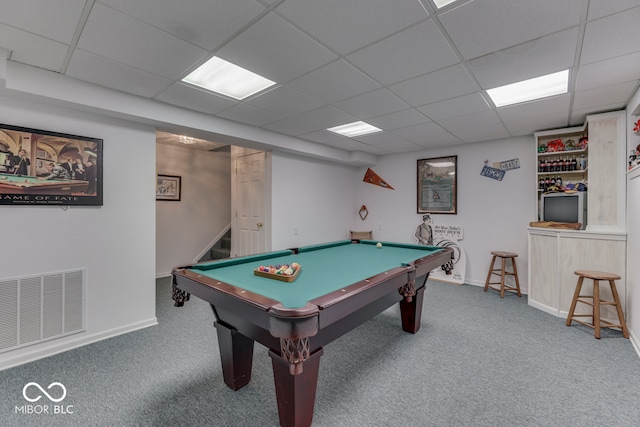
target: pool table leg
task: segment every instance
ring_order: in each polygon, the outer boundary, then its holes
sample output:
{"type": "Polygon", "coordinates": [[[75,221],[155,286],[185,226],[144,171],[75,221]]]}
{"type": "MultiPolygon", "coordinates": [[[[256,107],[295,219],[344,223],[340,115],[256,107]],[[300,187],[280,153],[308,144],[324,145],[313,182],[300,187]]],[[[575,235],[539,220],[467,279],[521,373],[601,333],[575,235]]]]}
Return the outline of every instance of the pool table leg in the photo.
{"type": "Polygon", "coordinates": [[[402,323],[402,327],[404,331],[415,334],[420,328],[423,300],[425,287],[423,286],[416,290],[416,294],[412,298],[410,302],[407,302],[405,298],[399,302],[400,306],[402,323]]]}
{"type": "Polygon", "coordinates": [[[235,391],[246,385],[251,380],[252,361],[254,344],[254,340],[239,333],[238,331],[216,321],[214,324],[217,330],[218,341],[224,381],[226,385],[235,391]]]}
{"type": "Polygon", "coordinates": [[[311,425],[312,421],[315,399],[320,357],[323,353],[323,349],[319,348],[303,362],[304,367],[301,373],[295,375],[291,375],[290,363],[272,350],[269,351],[269,355],[272,359],[272,363],[280,423],[284,427],[307,427],[311,425]]]}

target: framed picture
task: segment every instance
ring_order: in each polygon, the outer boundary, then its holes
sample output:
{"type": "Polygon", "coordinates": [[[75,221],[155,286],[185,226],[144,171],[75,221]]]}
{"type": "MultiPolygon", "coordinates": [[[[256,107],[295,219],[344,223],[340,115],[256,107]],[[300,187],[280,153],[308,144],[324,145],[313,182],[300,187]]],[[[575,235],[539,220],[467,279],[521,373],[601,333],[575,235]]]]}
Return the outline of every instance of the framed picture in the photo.
{"type": "Polygon", "coordinates": [[[421,159],[417,161],[417,213],[450,214],[457,214],[457,156],[448,156],[435,158],[421,159]]]}
{"type": "Polygon", "coordinates": [[[163,175],[157,175],[156,194],[156,200],[175,201],[180,201],[181,197],[181,176],[163,175]]]}
{"type": "Polygon", "coordinates": [[[103,139],[59,133],[51,131],[27,128],[4,124],[0,124],[0,205],[57,205],[66,206],[70,205],[101,206],[103,202],[103,139]]]}

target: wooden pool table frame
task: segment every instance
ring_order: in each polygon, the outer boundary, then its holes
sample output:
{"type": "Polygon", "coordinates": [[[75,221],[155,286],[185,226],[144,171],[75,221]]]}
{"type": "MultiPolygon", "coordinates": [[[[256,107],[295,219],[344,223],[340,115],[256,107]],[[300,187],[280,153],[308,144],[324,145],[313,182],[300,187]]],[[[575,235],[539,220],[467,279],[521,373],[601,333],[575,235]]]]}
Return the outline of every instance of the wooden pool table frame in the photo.
{"type": "Polygon", "coordinates": [[[311,300],[302,308],[287,308],[277,301],[201,274],[186,267],[177,267],[173,272],[173,283],[180,289],[209,302],[216,318],[216,326],[224,381],[232,390],[237,390],[250,382],[254,341],[268,347],[272,362],[280,422],[282,426],[310,426],[312,421],[320,357],[324,346],[380,313],[395,303],[399,303],[403,330],[410,333],[416,333],[420,327],[424,291],[429,272],[452,259],[453,252],[449,247],[409,263],[364,279],[338,290],[311,300]]]}

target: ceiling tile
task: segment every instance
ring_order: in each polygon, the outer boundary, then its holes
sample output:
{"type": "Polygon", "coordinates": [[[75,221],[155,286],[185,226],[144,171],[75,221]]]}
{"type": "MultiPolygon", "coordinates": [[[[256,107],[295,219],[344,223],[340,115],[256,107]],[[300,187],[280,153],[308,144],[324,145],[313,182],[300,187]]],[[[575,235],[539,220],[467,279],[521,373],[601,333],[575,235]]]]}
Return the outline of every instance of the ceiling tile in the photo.
{"type": "Polygon", "coordinates": [[[243,103],[234,106],[216,115],[219,117],[259,127],[272,122],[283,119],[284,115],[279,115],[264,109],[243,103]]]}
{"type": "Polygon", "coordinates": [[[284,83],[288,81],[336,59],[337,56],[287,22],[275,15],[269,14],[239,35],[222,48],[216,55],[230,62],[250,70],[278,83],[284,83]]]}
{"type": "Polygon", "coordinates": [[[346,59],[354,64],[369,75],[384,85],[388,85],[458,63],[459,59],[435,23],[431,19],[417,25],[392,36],[350,55],[346,59]]]}
{"type": "Polygon", "coordinates": [[[316,100],[286,86],[278,86],[259,95],[245,102],[252,105],[265,109],[284,116],[294,115],[326,105],[320,101],[316,100]]]}
{"type": "Polygon", "coordinates": [[[486,55],[469,61],[469,68],[483,89],[489,89],[527,79],[540,76],[570,68],[574,65],[576,46],[578,39],[578,26],[544,37],[528,41],[519,45],[486,55]]]}
{"type": "Polygon", "coordinates": [[[608,0],[589,0],[588,19],[591,20],[619,12],[630,8],[639,6],[638,0],[618,0],[614,1],[608,0]]]}
{"type": "Polygon", "coordinates": [[[474,113],[459,117],[446,119],[442,120],[437,123],[464,142],[478,142],[506,138],[510,136],[507,131],[499,120],[495,112],[491,111],[483,111],[485,112],[474,113]]]}
{"type": "Polygon", "coordinates": [[[443,133],[444,129],[435,122],[431,122],[423,124],[406,127],[399,129],[393,131],[393,133],[402,137],[409,140],[423,139],[425,137],[436,134],[443,133]]]}
{"type": "Polygon", "coordinates": [[[430,122],[432,121],[414,109],[408,109],[402,111],[368,119],[367,122],[372,125],[385,130],[392,130],[407,126],[430,122]]]}
{"type": "Polygon", "coordinates": [[[355,138],[354,139],[368,145],[389,149],[390,152],[399,152],[416,151],[421,148],[416,144],[405,139],[395,134],[388,132],[381,132],[373,134],[360,136],[355,138]]]}
{"type": "Polygon", "coordinates": [[[451,146],[462,144],[463,142],[459,139],[453,135],[447,132],[444,132],[436,134],[430,135],[420,139],[414,139],[411,141],[424,148],[435,148],[451,146]]]}
{"type": "Polygon", "coordinates": [[[412,106],[419,106],[467,94],[479,90],[462,65],[456,65],[451,67],[428,74],[390,86],[391,90],[412,106]]]}
{"type": "Polygon", "coordinates": [[[310,111],[264,126],[267,129],[293,136],[319,131],[340,125],[352,122],[358,119],[344,112],[329,106],[310,111]]]}
{"type": "Polygon", "coordinates": [[[182,75],[186,69],[202,59],[208,52],[166,33],[98,3],[95,3],[84,30],[77,46],[88,51],[167,78],[176,78],[182,75]]]}
{"type": "Polygon", "coordinates": [[[357,95],[379,88],[380,85],[343,60],[338,60],[291,82],[289,86],[299,91],[324,102],[329,103],[336,102],[357,95]]]}
{"type": "Polygon", "coordinates": [[[637,86],[637,81],[632,81],[615,85],[611,85],[604,87],[591,89],[583,91],[577,91],[575,95],[573,108],[579,110],[603,106],[616,105],[618,109],[624,107],[635,90],[637,86]]]}
{"type": "Polygon", "coordinates": [[[351,139],[345,139],[343,140],[330,142],[323,144],[331,147],[349,151],[362,151],[367,153],[376,154],[380,154],[384,152],[381,148],[373,146],[368,145],[351,139]]]}
{"type": "Polygon", "coordinates": [[[456,98],[445,100],[416,108],[432,120],[439,120],[447,118],[459,116],[471,113],[478,112],[490,109],[489,105],[480,93],[477,92],[456,98]]]}
{"type": "Polygon", "coordinates": [[[353,97],[336,103],[335,106],[360,119],[365,120],[369,118],[407,109],[410,106],[386,89],[382,88],[377,90],[353,97]]]}
{"type": "Polygon", "coordinates": [[[76,49],[67,68],[67,75],[78,79],[87,81],[102,86],[137,95],[147,97],[152,97],[158,94],[168,87],[172,81],[168,79],[125,65],[109,59],[98,56],[80,49],[76,49]]]}
{"type": "Polygon", "coordinates": [[[533,39],[578,25],[580,21],[583,0],[534,0],[484,0],[469,2],[439,15],[439,19],[465,59],[471,59],[513,46],[524,42],[533,39]]]}
{"type": "Polygon", "coordinates": [[[237,102],[224,98],[203,90],[196,88],[192,86],[180,83],[175,83],[159,95],[154,99],[170,104],[193,110],[211,114],[215,114],[220,112],[237,104],[237,102]]]}
{"type": "Polygon", "coordinates": [[[331,48],[343,55],[365,46],[373,41],[381,39],[427,18],[427,14],[423,7],[415,0],[353,0],[348,1],[340,0],[297,0],[284,2],[275,9],[288,19],[331,48]]]}
{"type": "Polygon", "coordinates": [[[635,52],[640,51],[640,45],[637,40],[640,40],[640,27],[638,23],[640,20],[640,7],[625,12],[619,13],[587,23],[586,25],[580,63],[587,64],[635,52]]]}
{"type": "Polygon", "coordinates": [[[553,128],[558,128],[568,126],[568,121],[571,99],[571,94],[566,94],[519,104],[511,106],[502,107],[497,110],[500,117],[511,134],[517,135],[532,134],[536,131],[553,128]]]}
{"type": "Polygon", "coordinates": [[[578,72],[576,84],[576,90],[580,91],[624,82],[640,80],[640,52],[635,53],[581,66],[578,72]]]}
{"type": "Polygon", "coordinates": [[[214,3],[209,0],[135,0],[99,0],[100,2],[182,39],[210,51],[225,41],[236,32],[265,11],[265,7],[254,0],[234,0],[230,2],[219,1],[214,3]]]}
{"type": "Polygon", "coordinates": [[[13,61],[57,72],[61,70],[68,47],[61,43],[2,24],[0,24],[0,46],[12,52],[9,58],[13,61]]]}
{"type": "Polygon", "coordinates": [[[5,23],[15,28],[19,28],[31,33],[39,35],[66,44],[70,44],[81,16],[86,0],[59,0],[55,1],[45,0],[21,0],[19,1],[3,1],[1,6],[0,23],[5,23]]]}
{"type": "Polygon", "coordinates": [[[300,138],[313,142],[325,144],[332,142],[345,141],[349,139],[344,137],[343,137],[336,133],[325,130],[313,132],[297,136],[300,138]]]}

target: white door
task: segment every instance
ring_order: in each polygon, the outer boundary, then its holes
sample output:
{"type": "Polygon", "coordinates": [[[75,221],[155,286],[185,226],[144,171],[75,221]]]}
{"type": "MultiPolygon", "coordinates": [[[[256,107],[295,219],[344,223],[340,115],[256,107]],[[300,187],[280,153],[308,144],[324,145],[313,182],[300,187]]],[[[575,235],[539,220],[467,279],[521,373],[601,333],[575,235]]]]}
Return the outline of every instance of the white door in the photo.
{"type": "Polygon", "coordinates": [[[237,256],[249,255],[267,251],[266,244],[264,221],[265,217],[265,152],[258,153],[240,156],[236,158],[236,230],[232,231],[237,234],[237,251],[234,251],[237,256]]]}

